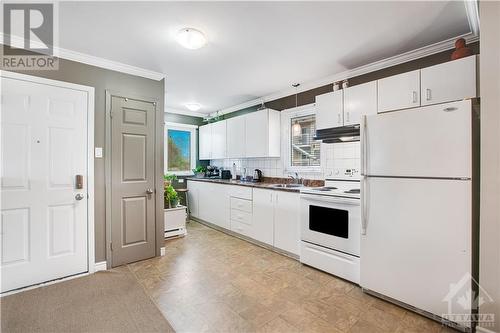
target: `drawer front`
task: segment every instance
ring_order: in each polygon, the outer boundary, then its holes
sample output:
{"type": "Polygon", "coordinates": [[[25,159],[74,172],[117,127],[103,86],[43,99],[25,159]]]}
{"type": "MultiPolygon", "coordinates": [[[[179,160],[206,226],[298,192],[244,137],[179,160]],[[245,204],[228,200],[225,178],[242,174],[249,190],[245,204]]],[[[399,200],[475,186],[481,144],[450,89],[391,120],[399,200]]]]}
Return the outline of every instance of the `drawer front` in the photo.
{"type": "Polygon", "coordinates": [[[232,186],[232,188],[230,190],[230,196],[232,197],[249,200],[252,200],[252,189],[251,187],[237,186],[232,186]]]}
{"type": "Polygon", "coordinates": [[[340,252],[301,241],[301,246],[300,261],[303,263],[350,281],[359,284],[360,278],[360,261],[358,257],[353,256],[340,252]]]}
{"type": "Polygon", "coordinates": [[[231,231],[249,237],[251,237],[251,226],[244,223],[239,222],[234,220],[231,220],[231,231]]]}
{"type": "Polygon", "coordinates": [[[230,201],[231,203],[231,209],[234,209],[250,213],[252,213],[252,201],[250,200],[243,199],[231,197],[230,201]]]}
{"type": "Polygon", "coordinates": [[[231,215],[230,217],[231,221],[235,221],[249,225],[253,224],[252,223],[252,214],[250,213],[234,209],[231,209],[231,215]]]}

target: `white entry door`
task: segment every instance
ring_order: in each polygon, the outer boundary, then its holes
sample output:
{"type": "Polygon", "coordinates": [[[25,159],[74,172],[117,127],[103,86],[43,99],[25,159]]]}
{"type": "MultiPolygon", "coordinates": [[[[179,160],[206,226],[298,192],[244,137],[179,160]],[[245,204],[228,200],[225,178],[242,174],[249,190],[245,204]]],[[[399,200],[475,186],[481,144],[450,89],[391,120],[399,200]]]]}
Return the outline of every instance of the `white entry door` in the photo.
{"type": "Polygon", "coordinates": [[[56,81],[40,80],[31,81],[29,76],[2,73],[1,84],[1,247],[1,293],[12,290],[89,271],[88,262],[88,180],[87,139],[89,91],[67,88],[65,82],[58,85],[56,81]],[[76,175],[82,175],[83,187],[78,189],[76,175]]]}

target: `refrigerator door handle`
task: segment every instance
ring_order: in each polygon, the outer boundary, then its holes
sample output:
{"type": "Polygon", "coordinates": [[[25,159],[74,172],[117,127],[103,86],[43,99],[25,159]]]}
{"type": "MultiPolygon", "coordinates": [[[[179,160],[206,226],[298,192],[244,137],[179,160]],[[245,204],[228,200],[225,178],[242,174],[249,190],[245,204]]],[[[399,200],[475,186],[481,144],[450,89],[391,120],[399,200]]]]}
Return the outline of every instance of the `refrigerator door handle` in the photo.
{"type": "Polygon", "coordinates": [[[360,134],[361,138],[360,137],[361,145],[361,174],[362,176],[366,175],[366,162],[367,158],[366,153],[367,149],[366,128],[366,115],[363,115],[361,118],[360,134]]]}
{"type": "Polygon", "coordinates": [[[367,188],[366,184],[367,178],[366,176],[362,176],[361,181],[361,211],[361,233],[362,235],[366,235],[367,231],[367,203],[366,205],[367,200],[366,199],[368,194],[367,192],[367,188]]]}

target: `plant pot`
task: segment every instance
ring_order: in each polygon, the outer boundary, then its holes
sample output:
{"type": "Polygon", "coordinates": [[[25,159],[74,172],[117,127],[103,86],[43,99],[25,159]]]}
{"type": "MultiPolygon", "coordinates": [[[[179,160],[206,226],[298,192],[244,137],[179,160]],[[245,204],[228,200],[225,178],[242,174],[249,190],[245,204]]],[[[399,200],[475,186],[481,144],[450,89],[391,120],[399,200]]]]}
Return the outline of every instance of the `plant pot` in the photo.
{"type": "Polygon", "coordinates": [[[169,208],[173,208],[177,207],[179,203],[179,199],[174,199],[176,200],[171,200],[169,203],[169,208]]]}
{"type": "Polygon", "coordinates": [[[203,172],[198,172],[200,173],[196,173],[195,176],[197,178],[203,178],[205,177],[205,173],[203,172]]]}

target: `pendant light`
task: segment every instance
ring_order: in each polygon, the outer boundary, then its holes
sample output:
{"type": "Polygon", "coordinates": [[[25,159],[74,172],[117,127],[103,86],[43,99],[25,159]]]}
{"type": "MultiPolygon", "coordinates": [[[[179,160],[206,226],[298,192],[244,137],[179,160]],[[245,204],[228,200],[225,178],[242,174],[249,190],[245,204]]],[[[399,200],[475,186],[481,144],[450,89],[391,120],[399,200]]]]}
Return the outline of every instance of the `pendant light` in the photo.
{"type": "MultiPolygon", "coordinates": [[[[295,137],[300,136],[302,133],[302,129],[300,123],[296,120],[295,120],[293,125],[292,126],[292,135],[295,137]]],[[[299,106],[298,105],[298,88],[300,85],[300,83],[295,83],[291,85],[295,88],[296,92],[295,97],[295,107],[299,106]]]]}

